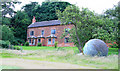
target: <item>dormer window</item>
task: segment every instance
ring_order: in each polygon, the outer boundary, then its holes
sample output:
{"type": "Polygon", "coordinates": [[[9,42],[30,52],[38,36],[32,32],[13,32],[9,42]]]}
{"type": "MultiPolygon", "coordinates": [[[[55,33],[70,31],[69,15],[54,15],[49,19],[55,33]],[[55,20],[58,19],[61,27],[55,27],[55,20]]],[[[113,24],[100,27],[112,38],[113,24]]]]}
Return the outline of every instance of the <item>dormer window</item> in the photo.
{"type": "Polygon", "coordinates": [[[30,34],[32,37],[34,35],[34,31],[31,31],[30,34]]]}
{"type": "Polygon", "coordinates": [[[56,30],[54,29],[52,29],[51,32],[51,34],[55,34],[56,30]]]}

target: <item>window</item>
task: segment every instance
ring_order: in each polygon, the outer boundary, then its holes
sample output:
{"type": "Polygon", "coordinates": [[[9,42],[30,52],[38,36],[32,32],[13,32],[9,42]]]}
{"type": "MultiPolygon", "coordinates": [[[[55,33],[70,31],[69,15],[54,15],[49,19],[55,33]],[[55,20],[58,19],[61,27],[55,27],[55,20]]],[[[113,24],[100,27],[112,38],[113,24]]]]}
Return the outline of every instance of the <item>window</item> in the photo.
{"type": "Polygon", "coordinates": [[[66,31],[64,32],[69,33],[70,29],[71,28],[68,28],[64,30],[66,31]]]}
{"type": "Polygon", "coordinates": [[[34,35],[34,31],[31,31],[30,34],[32,37],[34,35]]]}
{"type": "Polygon", "coordinates": [[[55,39],[53,37],[53,45],[55,43],[55,39]]]}
{"type": "Polygon", "coordinates": [[[38,39],[38,43],[42,42],[41,41],[41,39],[38,39]]]}
{"type": "Polygon", "coordinates": [[[42,30],[41,33],[41,35],[44,35],[44,30],[42,30]]]}
{"type": "Polygon", "coordinates": [[[65,43],[69,43],[69,38],[65,38],[65,43]]]}
{"type": "Polygon", "coordinates": [[[29,39],[29,43],[31,43],[31,39],[29,39]]]}
{"type": "Polygon", "coordinates": [[[51,44],[51,39],[52,38],[48,39],[48,44],[51,44]]]}
{"type": "Polygon", "coordinates": [[[32,43],[32,45],[35,45],[35,40],[33,38],[32,43]]]}
{"type": "Polygon", "coordinates": [[[54,29],[52,29],[51,32],[51,34],[55,34],[56,30],[54,29]]]}

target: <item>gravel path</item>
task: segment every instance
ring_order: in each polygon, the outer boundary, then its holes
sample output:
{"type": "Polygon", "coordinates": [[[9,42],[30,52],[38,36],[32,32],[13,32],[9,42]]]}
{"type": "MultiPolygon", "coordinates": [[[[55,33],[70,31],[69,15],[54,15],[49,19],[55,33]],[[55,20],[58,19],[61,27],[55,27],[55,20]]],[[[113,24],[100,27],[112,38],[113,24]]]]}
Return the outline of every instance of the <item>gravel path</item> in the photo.
{"type": "Polygon", "coordinates": [[[24,69],[94,69],[96,68],[81,66],[73,64],[66,63],[52,62],[45,61],[31,60],[24,59],[12,58],[3,58],[2,61],[2,65],[16,66],[24,69]]]}

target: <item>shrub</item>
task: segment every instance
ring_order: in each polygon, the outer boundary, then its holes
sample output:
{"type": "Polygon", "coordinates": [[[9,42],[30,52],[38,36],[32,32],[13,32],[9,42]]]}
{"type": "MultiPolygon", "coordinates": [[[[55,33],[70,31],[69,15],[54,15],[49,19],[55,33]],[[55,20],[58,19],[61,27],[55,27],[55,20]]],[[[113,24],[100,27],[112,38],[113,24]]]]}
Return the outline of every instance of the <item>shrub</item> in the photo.
{"type": "Polygon", "coordinates": [[[112,44],[114,45],[110,45],[112,49],[113,48],[118,48],[118,45],[116,44],[112,44]]]}
{"type": "Polygon", "coordinates": [[[29,46],[29,42],[25,42],[24,46],[29,46]]]}
{"type": "Polygon", "coordinates": [[[57,46],[58,42],[55,42],[54,47],[57,48],[57,46]]]}
{"type": "Polygon", "coordinates": [[[37,46],[42,46],[42,43],[38,43],[37,46]]]}
{"type": "Polygon", "coordinates": [[[11,42],[7,41],[0,40],[0,48],[9,48],[10,43],[11,42]]]}
{"type": "Polygon", "coordinates": [[[18,47],[16,47],[16,50],[20,50],[20,48],[18,47]]]}

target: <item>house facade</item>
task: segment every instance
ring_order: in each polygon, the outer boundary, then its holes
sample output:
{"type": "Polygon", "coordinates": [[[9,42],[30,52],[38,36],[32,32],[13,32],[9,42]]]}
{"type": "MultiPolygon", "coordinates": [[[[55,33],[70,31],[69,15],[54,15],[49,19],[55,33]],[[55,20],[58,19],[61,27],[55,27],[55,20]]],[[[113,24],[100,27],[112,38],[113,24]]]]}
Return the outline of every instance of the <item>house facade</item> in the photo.
{"type": "Polygon", "coordinates": [[[55,42],[58,42],[58,45],[56,46],[61,47],[74,47],[74,43],[73,42],[69,42],[69,33],[66,37],[62,38],[61,37],[64,32],[68,32],[68,30],[69,30],[74,26],[72,24],[66,25],[61,25],[61,22],[58,20],[54,20],[48,21],[36,22],[35,20],[35,16],[32,21],[32,24],[28,26],[27,33],[27,41],[28,41],[30,46],[35,46],[39,43],[42,43],[43,46],[54,46],[55,42]]]}

